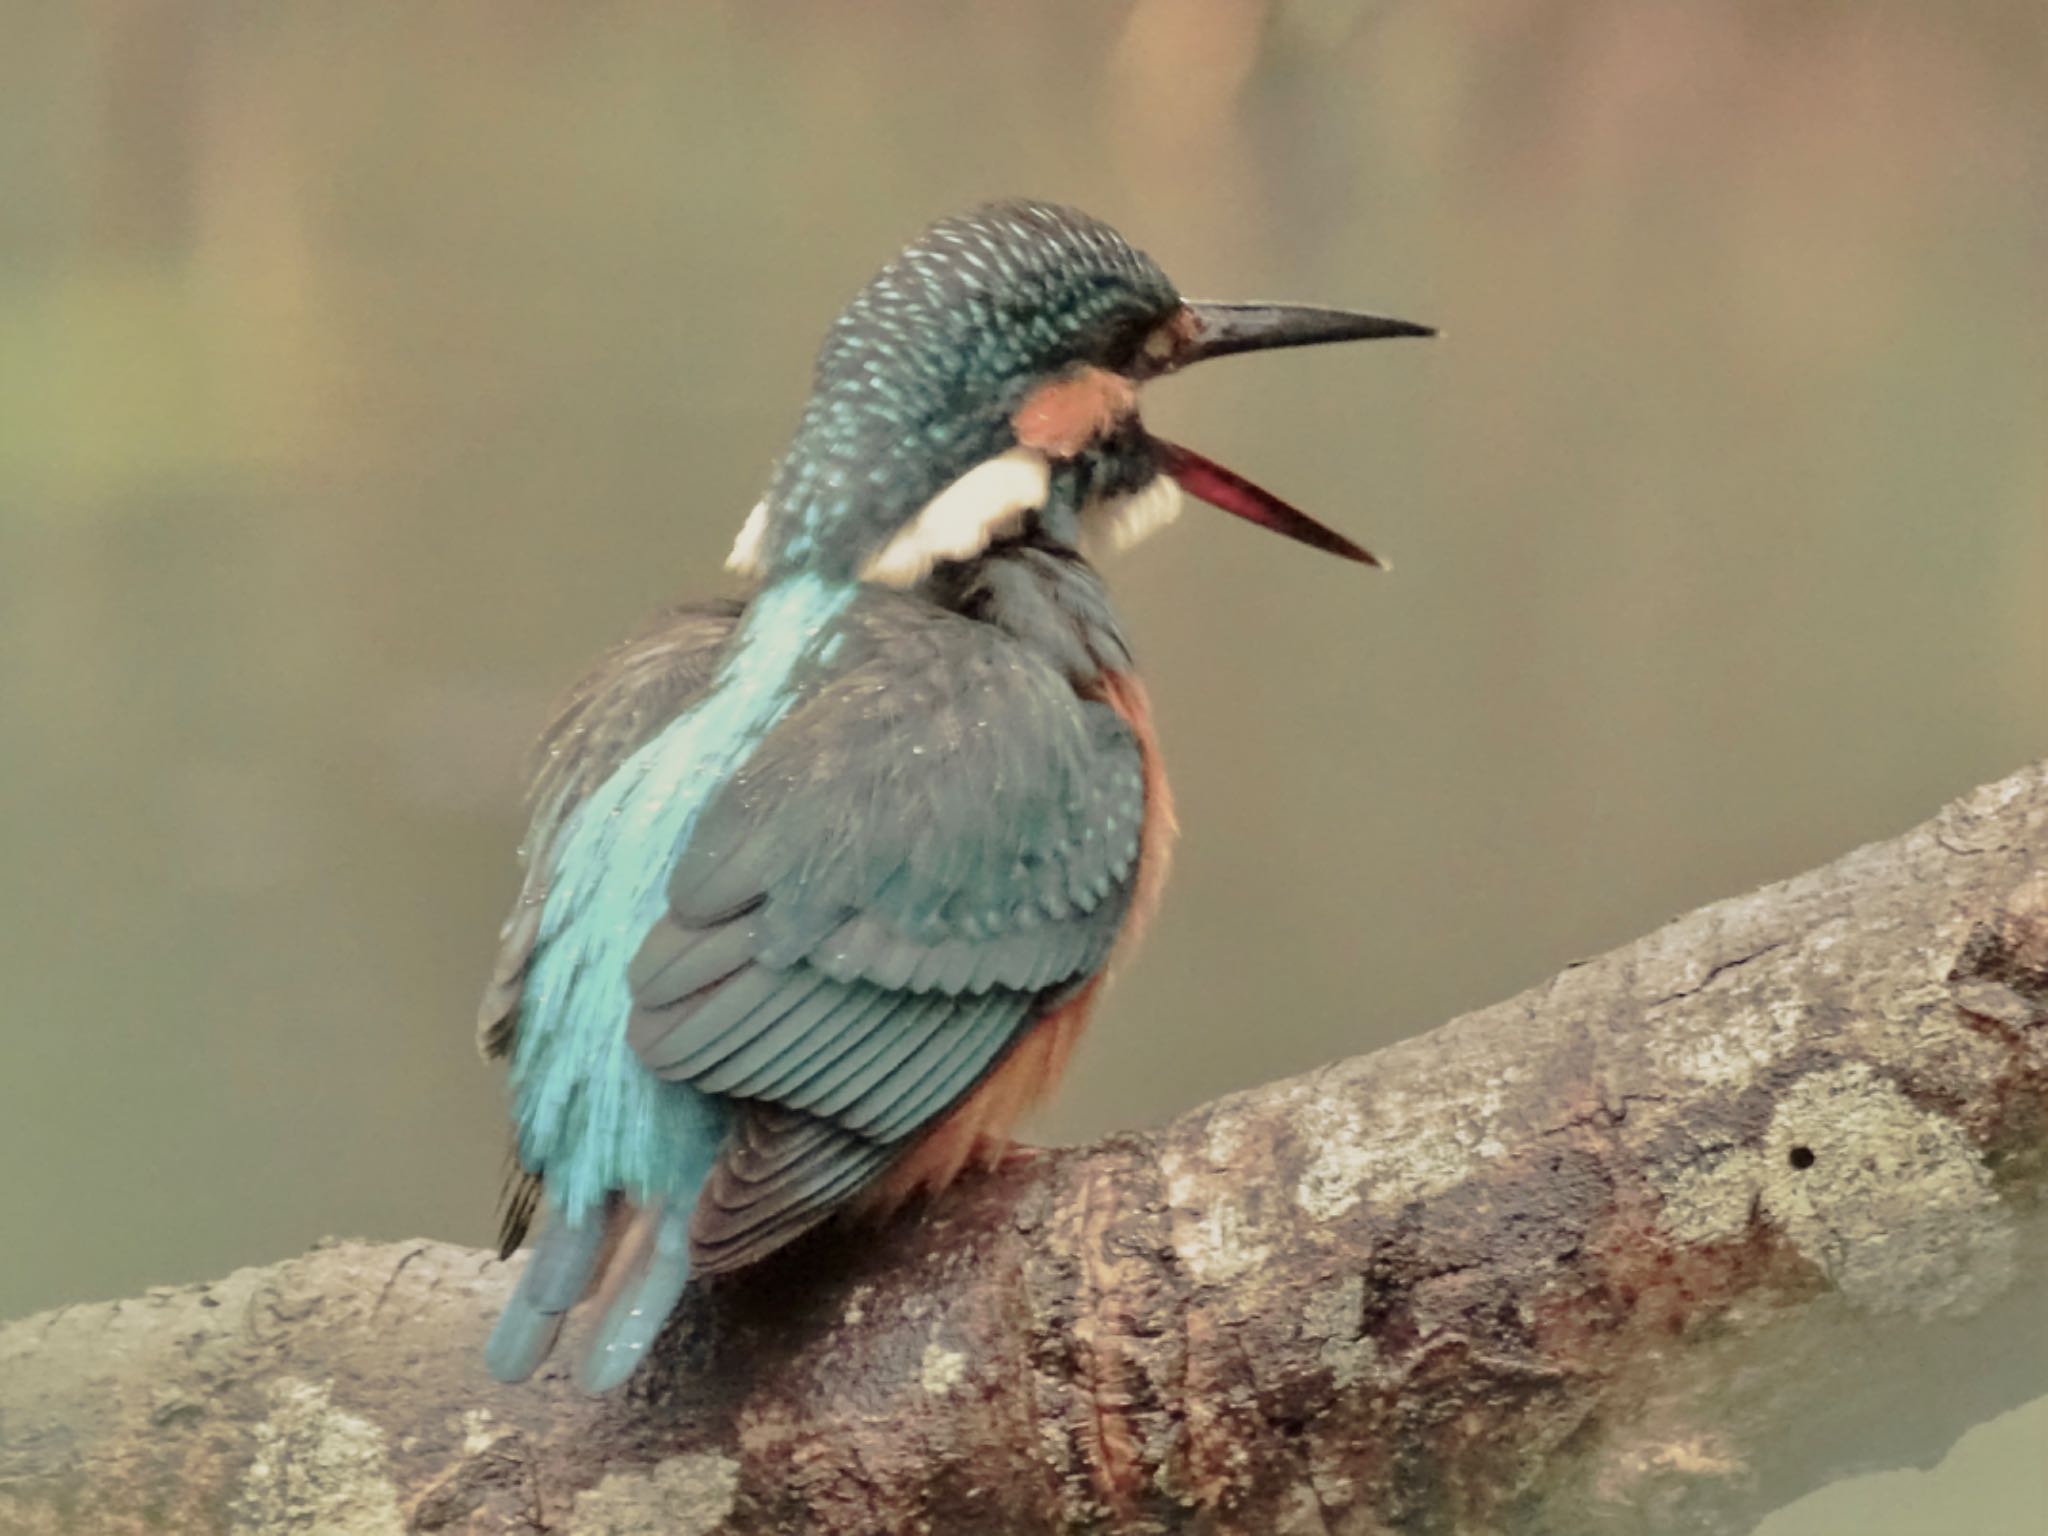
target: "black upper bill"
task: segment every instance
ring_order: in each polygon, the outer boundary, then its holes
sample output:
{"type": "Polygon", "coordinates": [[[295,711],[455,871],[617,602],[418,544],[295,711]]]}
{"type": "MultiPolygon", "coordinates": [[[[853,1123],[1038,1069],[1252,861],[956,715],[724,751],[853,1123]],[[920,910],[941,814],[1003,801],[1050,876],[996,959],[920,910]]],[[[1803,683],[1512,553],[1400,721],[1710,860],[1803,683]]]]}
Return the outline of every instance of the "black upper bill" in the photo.
{"type": "Polygon", "coordinates": [[[1190,333],[1176,350],[1170,365],[1177,368],[1205,359],[1253,351],[1319,345],[1360,340],[1434,336],[1434,328],[1399,319],[1343,310],[1293,305],[1188,301],[1184,306],[1190,333]]]}
{"type": "MultiPolygon", "coordinates": [[[[1142,357],[1138,377],[1174,371],[1201,360],[1246,352],[1362,340],[1435,335],[1434,328],[1400,319],[1318,307],[1256,303],[1238,304],[1190,301],[1158,331],[1142,357]]],[[[1240,475],[1184,447],[1153,436],[1152,445],[1161,471],[1175,479],[1187,493],[1289,538],[1353,561],[1376,566],[1386,564],[1366,549],[1240,475]]]]}

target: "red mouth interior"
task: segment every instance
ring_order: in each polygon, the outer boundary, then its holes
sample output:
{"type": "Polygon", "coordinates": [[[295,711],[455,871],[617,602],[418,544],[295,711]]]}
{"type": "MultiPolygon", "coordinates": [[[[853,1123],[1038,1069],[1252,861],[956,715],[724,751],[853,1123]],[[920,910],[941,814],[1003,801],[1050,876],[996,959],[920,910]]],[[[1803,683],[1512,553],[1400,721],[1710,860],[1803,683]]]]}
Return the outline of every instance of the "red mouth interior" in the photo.
{"type": "Polygon", "coordinates": [[[1161,469],[1174,478],[1187,493],[1221,509],[1307,545],[1361,563],[1383,568],[1385,563],[1364,548],[1233,471],[1185,447],[1155,438],[1161,469]]]}

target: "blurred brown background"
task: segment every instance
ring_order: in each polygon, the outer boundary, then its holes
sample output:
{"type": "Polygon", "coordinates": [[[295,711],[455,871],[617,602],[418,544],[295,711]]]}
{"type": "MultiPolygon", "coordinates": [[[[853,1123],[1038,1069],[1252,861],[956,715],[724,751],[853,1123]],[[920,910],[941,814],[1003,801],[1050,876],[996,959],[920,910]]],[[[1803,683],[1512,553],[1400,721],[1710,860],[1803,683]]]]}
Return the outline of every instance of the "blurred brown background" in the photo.
{"type": "MultiPolygon", "coordinates": [[[[1154,391],[1152,418],[1387,553],[1394,575],[1363,574],[1200,510],[1112,572],[1148,669],[1188,829],[1164,917],[1103,1015],[1045,1137],[1084,1138],[1423,1029],[1696,906],[1893,833],[2048,749],[2048,24],[2039,0],[1451,3],[1193,0],[993,6],[154,5],[8,6],[0,62],[0,765],[0,1317],[282,1257],[324,1233],[486,1240],[503,1149],[500,1084],[472,1055],[469,1017],[513,879],[522,753],[555,691],[653,606],[707,588],[801,401],[811,348],[845,296],[931,216],[1020,191],[1084,205],[1146,244],[1190,294],[1353,303],[1441,323],[1441,341],[1234,362],[1154,391]]],[[[1964,1535],[2038,1529],[2039,1460],[1957,1478],[1964,1535]]],[[[1890,1478],[1787,1531],[1935,1529],[1911,1474],[1890,1478]]]]}

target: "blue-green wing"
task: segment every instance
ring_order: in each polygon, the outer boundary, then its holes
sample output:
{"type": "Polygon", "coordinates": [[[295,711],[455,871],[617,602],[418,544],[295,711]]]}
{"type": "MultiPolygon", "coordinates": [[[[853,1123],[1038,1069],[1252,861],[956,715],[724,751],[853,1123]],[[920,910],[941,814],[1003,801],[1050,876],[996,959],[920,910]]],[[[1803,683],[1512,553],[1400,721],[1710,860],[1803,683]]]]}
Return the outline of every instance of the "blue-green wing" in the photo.
{"type": "Polygon", "coordinates": [[[631,1045],[650,1070],[740,1102],[745,1110],[697,1207],[690,1232],[693,1268],[712,1272],[741,1266],[803,1231],[868,1182],[981,1079],[1033,1022],[1103,966],[1130,902],[1144,812],[1143,764],[1131,731],[1108,705],[1079,697],[1061,674],[994,628],[880,592],[855,611],[841,652],[701,815],[673,869],[669,917],[649,933],[632,966],[631,1045]]]}

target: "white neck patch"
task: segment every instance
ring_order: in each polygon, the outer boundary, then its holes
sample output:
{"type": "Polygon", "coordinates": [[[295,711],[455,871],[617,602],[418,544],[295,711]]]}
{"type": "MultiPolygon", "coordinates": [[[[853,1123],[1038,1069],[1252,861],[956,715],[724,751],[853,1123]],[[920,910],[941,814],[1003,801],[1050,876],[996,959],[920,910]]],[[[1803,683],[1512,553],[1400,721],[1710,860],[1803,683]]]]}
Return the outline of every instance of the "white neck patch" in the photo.
{"type": "MultiPolygon", "coordinates": [[[[943,489],[862,569],[863,579],[899,587],[915,586],[936,564],[973,557],[1021,525],[1026,516],[1044,505],[1049,494],[1050,466],[1044,453],[1019,446],[982,462],[943,489]]],[[[1162,472],[1135,492],[1097,501],[1082,514],[1082,539],[1091,558],[1104,549],[1122,552],[1176,520],[1185,502],[1180,485],[1162,472]]],[[[768,513],[765,499],[751,508],[726,560],[727,568],[744,576],[758,576],[768,513]]]]}
{"type": "Polygon", "coordinates": [[[1083,551],[1093,561],[1103,549],[1120,552],[1130,548],[1172,523],[1180,514],[1186,500],[1180,484],[1162,471],[1134,492],[1097,501],[1084,512],[1081,520],[1083,551]]]}
{"type": "MultiPolygon", "coordinates": [[[[1050,466],[1044,453],[1019,446],[980,463],[940,491],[862,568],[862,579],[899,587],[915,586],[937,563],[974,557],[999,538],[1015,530],[1029,513],[1045,505],[1049,492],[1050,466]]],[[[759,576],[761,548],[768,518],[765,500],[750,510],[727,559],[727,568],[744,575],[759,576]]]]}
{"type": "Polygon", "coordinates": [[[1019,446],[980,463],[939,492],[861,571],[864,579],[899,587],[914,586],[938,563],[973,558],[999,538],[1017,529],[1029,513],[1043,507],[1049,495],[1050,466],[1044,453],[1019,446]]]}
{"type": "Polygon", "coordinates": [[[755,504],[747,516],[726,560],[726,568],[742,575],[751,577],[760,575],[760,546],[765,533],[768,508],[764,499],[755,504]]]}

